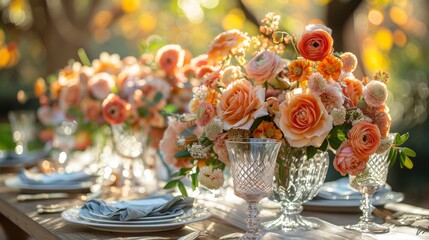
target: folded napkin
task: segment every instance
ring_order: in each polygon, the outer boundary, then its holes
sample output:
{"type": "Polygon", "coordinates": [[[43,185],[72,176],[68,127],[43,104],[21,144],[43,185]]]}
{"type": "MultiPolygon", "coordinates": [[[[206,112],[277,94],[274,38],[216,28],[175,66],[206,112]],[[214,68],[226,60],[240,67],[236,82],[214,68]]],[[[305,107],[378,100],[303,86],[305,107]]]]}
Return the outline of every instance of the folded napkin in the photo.
{"type": "Polygon", "coordinates": [[[102,215],[109,218],[118,219],[121,221],[125,221],[137,219],[148,216],[161,216],[174,214],[181,210],[185,210],[190,208],[193,206],[194,198],[186,198],[179,196],[174,197],[171,195],[163,195],[161,196],[156,196],[140,199],[128,201],[122,201],[114,203],[108,203],[101,199],[92,199],[86,202],[82,208],[82,209],[86,209],[91,213],[98,215],[102,215]]]}
{"type": "Polygon", "coordinates": [[[26,170],[22,170],[18,175],[19,180],[23,183],[28,184],[36,185],[36,184],[40,185],[44,185],[75,184],[93,179],[95,175],[92,175],[84,171],[80,171],[67,173],[51,173],[53,174],[34,173],[26,170]]]}
{"type": "MultiPolygon", "coordinates": [[[[324,183],[320,188],[317,196],[319,199],[336,200],[359,200],[362,198],[362,194],[356,190],[349,186],[349,177],[344,177],[334,181],[324,183]]],[[[391,191],[391,187],[386,184],[386,187],[377,191],[374,195],[375,198],[378,195],[382,195],[387,193],[391,191]]]]}

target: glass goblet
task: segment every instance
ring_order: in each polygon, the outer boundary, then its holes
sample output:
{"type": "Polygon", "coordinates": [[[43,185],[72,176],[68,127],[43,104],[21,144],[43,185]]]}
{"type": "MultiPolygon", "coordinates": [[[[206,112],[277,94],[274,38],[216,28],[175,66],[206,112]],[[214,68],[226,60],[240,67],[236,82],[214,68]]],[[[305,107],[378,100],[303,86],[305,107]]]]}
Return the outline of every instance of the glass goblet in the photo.
{"type": "Polygon", "coordinates": [[[118,155],[122,158],[123,162],[121,175],[122,179],[120,179],[122,186],[122,194],[125,196],[135,193],[146,191],[141,182],[135,175],[134,169],[133,167],[136,161],[140,158],[142,158],[143,152],[146,145],[147,139],[147,135],[142,129],[138,128],[133,128],[132,126],[125,124],[116,124],[111,126],[113,137],[113,141],[115,150],[118,155]]]}
{"type": "Polygon", "coordinates": [[[247,232],[239,239],[258,239],[261,237],[258,226],[259,222],[257,216],[259,212],[257,206],[260,200],[265,197],[269,196],[272,192],[274,172],[277,156],[281,143],[280,141],[271,139],[251,139],[226,140],[226,144],[231,163],[231,174],[233,178],[234,192],[237,196],[244,199],[248,204],[247,217],[246,221],[247,225],[247,232]]]}
{"type": "Polygon", "coordinates": [[[362,215],[359,222],[353,225],[346,225],[345,228],[349,230],[353,230],[364,233],[385,233],[389,232],[389,228],[381,225],[374,222],[374,217],[371,215],[374,208],[372,204],[372,196],[377,190],[382,189],[385,185],[388,172],[388,168],[389,164],[388,159],[388,150],[387,153],[381,154],[375,154],[371,155],[367,163],[365,170],[359,174],[355,176],[349,175],[349,185],[353,188],[359,191],[363,196],[361,203],[360,209],[362,210],[362,215]]]}
{"type": "Polygon", "coordinates": [[[34,111],[28,110],[17,110],[8,112],[8,116],[11,127],[13,140],[16,144],[15,153],[19,155],[26,154],[28,153],[28,143],[33,137],[35,130],[35,120],[36,120],[34,111]]]}
{"type": "Polygon", "coordinates": [[[55,130],[53,138],[53,148],[59,149],[58,162],[59,165],[57,171],[62,172],[67,171],[67,165],[70,159],[71,151],[75,146],[75,134],[77,130],[78,126],[77,122],[73,120],[63,120],[59,125],[55,127],[55,130]]]}

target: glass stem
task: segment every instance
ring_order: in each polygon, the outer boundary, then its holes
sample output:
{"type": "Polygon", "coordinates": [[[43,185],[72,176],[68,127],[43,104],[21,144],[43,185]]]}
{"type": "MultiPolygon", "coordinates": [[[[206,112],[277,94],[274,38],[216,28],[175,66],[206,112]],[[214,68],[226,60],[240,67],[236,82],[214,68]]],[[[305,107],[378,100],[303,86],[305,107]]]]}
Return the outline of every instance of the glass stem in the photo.
{"type": "Polygon", "coordinates": [[[363,214],[360,219],[361,221],[366,223],[373,222],[373,218],[372,213],[374,209],[374,207],[372,204],[372,194],[365,193],[364,195],[363,193],[363,198],[361,201],[361,205],[360,209],[362,210],[363,214]]]}
{"type": "Polygon", "coordinates": [[[258,202],[249,202],[248,204],[248,208],[246,212],[247,214],[246,222],[247,224],[247,231],[246,235],[253,236],[257,237],[259,234],[258,223],[258,219],[257,217],[259,213],[258,207],[257,209],[258,202]]]}

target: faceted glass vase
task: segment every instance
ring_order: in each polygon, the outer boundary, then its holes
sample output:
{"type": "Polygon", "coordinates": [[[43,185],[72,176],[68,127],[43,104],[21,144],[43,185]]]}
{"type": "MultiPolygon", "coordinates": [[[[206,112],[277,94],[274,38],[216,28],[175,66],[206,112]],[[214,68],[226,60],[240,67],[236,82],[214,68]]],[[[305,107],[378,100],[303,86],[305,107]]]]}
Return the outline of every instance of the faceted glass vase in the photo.
{"type": "Polygon", "coordinates": [[[282,160],[277,166],[277,171],[275,175],[276,183],[272,196],[275,202],[281,204],[282,213],[279,218],[262,224],[266,228],[285,232],[296,231],[304,231],[319,228],[319,225],[308,220],[300,215],[303,209],[303,204],[315,197],[319,189],[325,180],[329,164],[329,157],[327,152],[318,151],[314,157],[307,159],[305,148],[300,148],[296,149],[287,149],[284,154],[282,160]]]}

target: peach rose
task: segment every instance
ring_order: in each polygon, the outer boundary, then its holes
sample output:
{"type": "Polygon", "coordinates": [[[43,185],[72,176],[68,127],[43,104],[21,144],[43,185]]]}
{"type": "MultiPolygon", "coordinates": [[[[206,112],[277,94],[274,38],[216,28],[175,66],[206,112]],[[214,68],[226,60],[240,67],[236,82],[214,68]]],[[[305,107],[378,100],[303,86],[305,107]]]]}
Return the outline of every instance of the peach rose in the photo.
{"type": "Polygon", "coordinates": [[[177,69],[183,66],[184,62],[185,55],[185,51],[182,49],[180,45],[173,44],[169,44],[169,45],[164,46],[160,49],[158,51],[155,58],[156,63],[169,75],[173,75],[176,73],[177,69]]]}
{"type": "Polygon", "coordinates": [[[61,109],[66,110],[73,106],[77,106],[80,102],[82,97],[82,86],[76,82],[68,85],[63,86],[61,89],[59,97],[59,101],[61,109]]]}
{"type": "Polygon", "coordinates": [[[357,79],[353,77],[345,77],[342,81],[341,87],[345,97],[345,103],[351,107],[356,107],[359,100],[362,96],[363,88],[362,82],[357,79]]]}
{"type": "Polygon", "coordinates": [[[244,79],[242,79],[230,84],[222,94],[219,102],[217,106],[218,117],[224,122],[224,129],[227,130],[234,128],[249,130],[255,119],[268,114],[266,105],[264,101],[265,99],[265,90],[260,86],[253,87],[251,83],[244,79]]]}
{"type": "Polygon", "coordinates": [[[89,90],[94,97],[99,100],[103,100],[110,94],[112,90],[115,85],[115,81],[112,75],[111,75],[107,73],[103,72],[95,75],[91,78],[90,78],[88,82],[88,86],[89,90]]]}
{"type": "Polygon", "coordinates": [[[348,133],[347,136],[349,140],[350,146],[353,150],[355,154],[358,158],[363,159],[367,158],[376,151],[380,143],[381,137],[380,131],[377,125],[368,122],[362,121],[355,124],[348,133]]]}
{"type": "Polygon", "coordinates": [[[101,107],[100,102],[90,99],[85,99],[82,104],[82,108],[85,118],[92,121],[97,121],[101,115],[101,107]]]}
{"type": "Polygon", "coordinates": [[[309,60],[316,61],[320,61],[331,54],[333,51],[333,39],[330,34],[325,30],[321,28],[315,28],[304,32],[301,37],[297,44],[297,48],[301,56],[309,60]]]}
{"type": "Polygon", "coordinates": [[[245,48],[249,46],[250,42],[249,38],[246,34],[241,32],[238,30],[233,29],[222,33],[215,37],[212,43],[208,53],[208,57],[210,64],[214,64],[223,59],[227,56],[231,54],[236,54],[242,52],[245,48]]]}
{"type": "Polygon", "coordinates": [[[270,51],[265,51],[260,53],[251,59],[245,66],[246,71],[248,77],[254,79],[256,85],[261,85],[270,80],[274,78],[278,73],[282,71],[284,66],[285,62],[282,58],[275,53],[270,51]]]}
{"type": "Polygon", "coordinates": [[[322,144],[324,140],[332,128],[332,118],[325,109],[320,98],[300,88],[297,88],[287,94],[285,102],[284,100],[280,105],[280,110],[277,115],[281,115],[275,119],[277,120],[278,118],[277,125],[282,131],[288,143],[293,147],[315,146],[318,147],[322,144]]]}
{"type": "Polygon", "coordinates": [[[359,174],[360,173],[365,170],[367,161],[368,161],[368,157],[363,159],[358,158],[355,154],[352,148],[347,140],[342,143],[342,144],[338,150],[333,163],[334,167],[337,171],[341,173],[342,176],[349,174],[354,176],[359,174]]]}
{"type": "Polygon", "coordinates": [[[197,117],[197,124],[203,127],[209,123],[216,115],[214,107],[209,102],[203,101],[201,102],[200,103],[196,113],[197,117]]]}
{"type": "Polygon", "coordinates": [[[123,123],[126,119],[130,110],[130,104],[119,97],[118,95],[111,93],[102,103],[102,113],[105,120],[110,124],[116,124],[123,123]]]}

